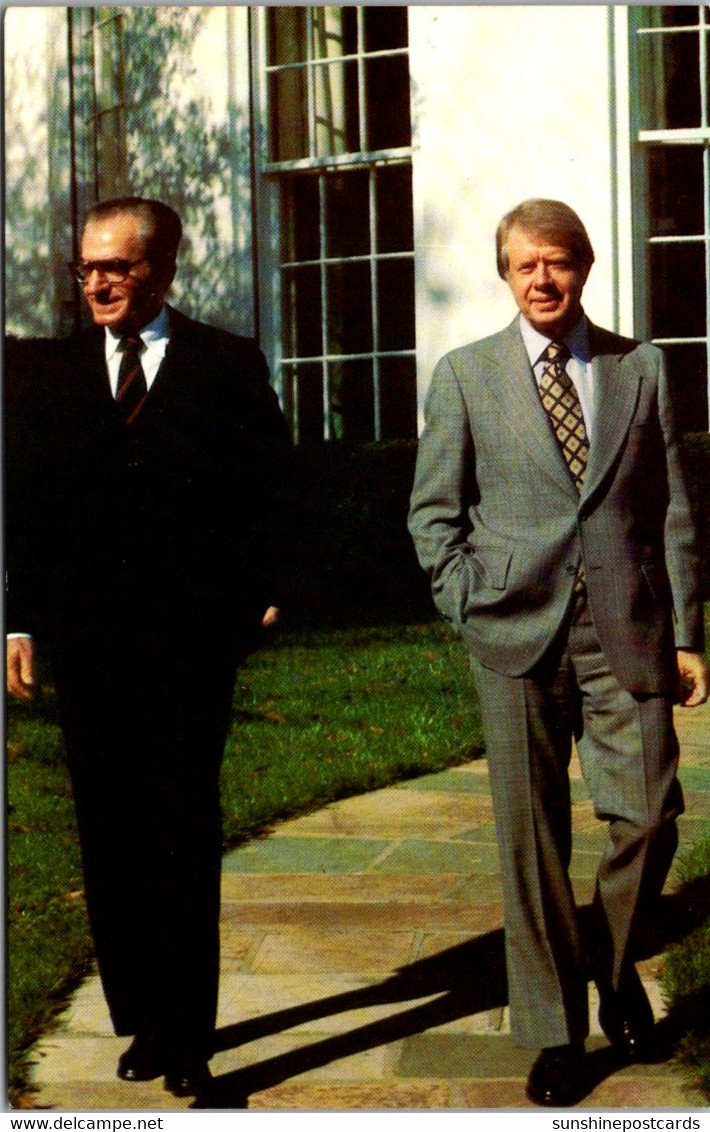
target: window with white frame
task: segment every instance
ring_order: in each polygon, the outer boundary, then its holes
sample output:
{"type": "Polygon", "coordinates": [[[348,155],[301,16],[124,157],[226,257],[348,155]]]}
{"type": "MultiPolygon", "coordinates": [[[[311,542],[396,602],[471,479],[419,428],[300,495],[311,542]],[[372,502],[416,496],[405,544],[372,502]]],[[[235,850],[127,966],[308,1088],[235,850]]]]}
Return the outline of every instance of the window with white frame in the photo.
{"type": "Polygon", "coordinates": [[[635,218],[639,236],[635,277],[640,332],[664,347],[680,424],[684,431],[708,427],[708,381],[710,350],[710,14],[705,6],[648,6],[630,8],[631,85],[636,94],[634,102],[636,149],[634,167],[635,218]]]}
{"type": "Polygon", "coordinates": [[[407,7],[272,7],[263,10],[263,98],[266,132],[262,170],[275,193],[279,249],[272,298],[277,383],[297,441],[341,439],[356,442],[415,435],[416,425],[413,225],[407,7]]]}

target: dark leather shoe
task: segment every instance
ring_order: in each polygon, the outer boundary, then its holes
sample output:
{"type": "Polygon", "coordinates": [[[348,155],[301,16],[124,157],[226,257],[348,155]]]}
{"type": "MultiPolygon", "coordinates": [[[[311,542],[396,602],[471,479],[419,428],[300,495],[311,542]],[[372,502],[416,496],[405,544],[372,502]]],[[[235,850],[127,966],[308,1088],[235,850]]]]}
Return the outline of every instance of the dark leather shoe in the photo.
{"type": "Polygon", "coordinates": [[[633,967],[624,977],[618,990],[598,983],[600,996],[599,1021],[602,1030],[617,1052],[627,1061],[642,1061],[651,1055],[652,1036],[654,1024],[654,1015],[642,983],[636,971],[633,967]]]}
{"type": "Polygon", "coordinates": [[[164,1083],[165,1089],[177,1097],[200,1096],[208,1088],[212,1078],[208,1065],[205,1060],[192,1059],[184,1061],[176,1062],[168,1067],[165,1073],[164,1083]]]}
{"type": "Polygon", "coordinates": [[[118,1061],[117,1074],[122,1080],[139,1082],[153,1080],[160,1076],[165,1070],[165,1059],[159,1047],[153,1039],[141,1036],[136,1036],[131,1045],[121,1056],[118,1061]]]}
{"type": "Polygon", "coordinates": [[[586,1094],[584,1079],[584,1045],[577,1043],[543,1049],[531,1068],[527,1083],[526,1091],[528,1098],[536,1104],[548,1107],[565,1107],[578,1103],[586,1094]]]}

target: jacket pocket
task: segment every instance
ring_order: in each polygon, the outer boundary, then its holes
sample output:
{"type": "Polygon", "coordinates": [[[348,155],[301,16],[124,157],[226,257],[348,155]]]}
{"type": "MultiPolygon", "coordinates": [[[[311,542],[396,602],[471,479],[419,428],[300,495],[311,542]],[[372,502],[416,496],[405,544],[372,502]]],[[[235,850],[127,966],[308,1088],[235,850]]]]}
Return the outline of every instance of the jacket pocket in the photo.
{"type": "Polygon", "coordinates": [[[669,581],[665,570],[657,565],[647,563],[641,565],[642,575],[652,596],[656,602],[664,608],[672,607],[672,597],[669,581]]]}
{"type": "Polygon", "coordinates": [[[471,563],[485,584],[494,589],[501,590],[505,589],[513,551],[498,547],[479,545],[471,550],[471,563]]]}

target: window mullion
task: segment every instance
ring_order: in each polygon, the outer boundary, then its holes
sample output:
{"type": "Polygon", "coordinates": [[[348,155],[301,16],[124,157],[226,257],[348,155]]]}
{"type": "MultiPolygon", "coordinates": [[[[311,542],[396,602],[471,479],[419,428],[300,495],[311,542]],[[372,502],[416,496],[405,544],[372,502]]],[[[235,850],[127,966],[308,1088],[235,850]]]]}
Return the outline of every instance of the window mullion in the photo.
{"type": "Polygon", "coordinates": [[[376,179],[376,173],[374,168],[370,170],[369,179],[370,261],[371,295],[371,308],[373,343],[373,373],[374,429],[374,437],[377,442],[381,439],[381,410],[379,353],[380,349],[379,320],[379,301],[377,272],[378,258],[378,229],[376,179]]]}
{"type": "Polygon", "coordinates": [[[316,145],[317,125],[317,109],[316,105],[317,95],[315,87],[315,71],[313,65],[313,42],[315,32],[313,22],[313,10],[309,6],[306,10],[307,27],[306,32],[306,66],[307,102],[308,153],[311,160],[317,157],[316,145]]]}
{"type": "Polygon", "coordinates": [[[365,10],[363,6],[356,8],[357,14],[357,61],[358,83],[358,123],[359,147],[361,151],[369,150],[369,136],[367,110],[367,96],[365,78],[365,30],[364,26],[365,16],[365,10]]]}
{"type": "Polygon", "coordinates": [[[330,389],[330,364],[328,360],[330,349],[328,326],[328,316],[329,312],[326,258],[327,260],[326,179],[325,175],[319,175],[319,242],[321,309],[321,345],[324,359],[322,373],[323,420],[323,439],[327,441],[331,438],[333,432],[332,423],[332,411],[330,389]]]}

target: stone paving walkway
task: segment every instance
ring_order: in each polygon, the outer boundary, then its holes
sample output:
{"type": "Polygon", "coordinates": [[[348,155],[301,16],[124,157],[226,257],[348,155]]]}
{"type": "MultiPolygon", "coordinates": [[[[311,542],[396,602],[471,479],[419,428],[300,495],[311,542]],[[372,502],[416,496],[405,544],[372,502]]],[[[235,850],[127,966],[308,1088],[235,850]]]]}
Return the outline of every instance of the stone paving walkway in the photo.
{"type": "MultiPolygon", "coordinates": [[[[256,840],[226,855],[223,872],[222,963],[218,1053],[211,1065],[217,1085],[212,1107],[270,1110],[347,1109],[514,1109],[530,1107],[523,1088],[534,1054],[514,1049],[509,1036],[505,986],[500,881],[486,766],[484,760],[340,802],[281,825],[267,838],[256,840]]],[[[112,1035],[97,977],[83,983],[56,1028],[39,1042],[33,1053],[36,1106],[60,1110],[180,1110],[194,1103],[165,1094],[161,1081],[129,1085],[115,1079],[116,1060],[127,1042],[112,1035]]],[[[619,1069],[598,1027],[592,988],[592,1034],[587,1044],[593,1089],[580,1108],[694,1109],[705,1106],[703,1098],[669,1062],[619,1069]]],[[[677,712],[687,810],[680,823],[682,844],[687,845],[708,828],[710,813],[710,706],[677,712]]],[[[575,843],[572,871],[579,904],[589,901],[605,828],[594,819],[577,764],[573,764],[575,843]]],[[[639,965],[662,1031],[670,1041],[682,1022],[666,1015],[657,980],[662,964],[662,943],[639,965]]],[[[679,910],[668,894],[666,925],[679,923],[679,910]]]]}

